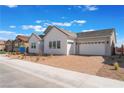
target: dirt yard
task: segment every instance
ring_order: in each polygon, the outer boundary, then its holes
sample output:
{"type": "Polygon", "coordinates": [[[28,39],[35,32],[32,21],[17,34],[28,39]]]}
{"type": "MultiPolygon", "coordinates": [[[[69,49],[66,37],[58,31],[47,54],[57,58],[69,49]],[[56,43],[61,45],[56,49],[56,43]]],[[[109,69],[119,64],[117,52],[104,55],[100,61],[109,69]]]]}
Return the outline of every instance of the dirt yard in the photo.
{"type": "MultiPolygon", "coordinates": [[[[62,68],[71,70],[76,71],[83,73],[86,73],[100,76],[105,77],[121,80],[124,80],[124,67],[121,67],[118,71],[114,70],[114,66],[112,64],[113,60],[112,62],[111,58],[99,56],[27,56],[22,59],[25,60],[31,61],[37,63],[39,63],[52,66],[62,68]]],[[[14,58],[18,58],[18,56],[16,55],[12,55],[9,57],[14,58]]]]}

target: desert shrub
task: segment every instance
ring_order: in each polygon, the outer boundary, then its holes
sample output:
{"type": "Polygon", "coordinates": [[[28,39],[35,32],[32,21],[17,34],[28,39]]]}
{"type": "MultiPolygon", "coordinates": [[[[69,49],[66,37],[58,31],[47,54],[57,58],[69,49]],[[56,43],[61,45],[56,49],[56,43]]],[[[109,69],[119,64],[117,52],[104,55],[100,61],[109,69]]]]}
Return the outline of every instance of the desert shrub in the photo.
{"type": "Polygon", "coordinates": [[[18,55],[19,59],[24,59],[24,55],[19,55],[19,57],[18,55]]]}
{"type": "Polygon", "coordinates": [[[0,51],[0,54],[6,54],[6,52],[4,51],[0,51]]]}
{"type": "Polygon", "coordinates": [[[115,70],[118,70],[119,69],[119,65],[118,62],[115,62],[114,65],[115,70]]]}
{"type": "Polygon", "coordinates": [[[42,60],[47,60],[44,58],[42,58],[42,60]]]}
{"type": "Polygon", "coordinates": [[[40,59],[39,55],[38,58],[37,56],[35,62],[38,62],[40,59]]]}

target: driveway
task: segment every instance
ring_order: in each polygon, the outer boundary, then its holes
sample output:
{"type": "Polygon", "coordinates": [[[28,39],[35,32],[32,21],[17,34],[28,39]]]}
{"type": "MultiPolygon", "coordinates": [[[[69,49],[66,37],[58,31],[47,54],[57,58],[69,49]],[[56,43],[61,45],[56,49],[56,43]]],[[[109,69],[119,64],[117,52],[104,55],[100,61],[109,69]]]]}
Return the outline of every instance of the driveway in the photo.
{"type": "Polygon", "coordinates": [[[14,59],[12,59],[5,57],[1,57],[0,55],[0,87],[79,87],[77,88],[82,87],[124,87],[124,82],[116,80],[110,79],[105,78],[92,75],[85,74],[77,72],[67,70],[53,67],[39,64],[33,63],[31,62],[14,59]]]}

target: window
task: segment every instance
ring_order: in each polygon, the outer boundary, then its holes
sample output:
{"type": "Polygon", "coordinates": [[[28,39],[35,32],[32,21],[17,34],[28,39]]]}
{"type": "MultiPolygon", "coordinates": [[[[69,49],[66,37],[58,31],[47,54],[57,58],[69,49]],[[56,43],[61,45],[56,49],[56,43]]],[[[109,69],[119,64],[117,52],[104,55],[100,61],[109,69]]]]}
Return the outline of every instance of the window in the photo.
{"type": "Polygon", "coordinates": [[[98,42],[99,45],[101,42],[98,42]]]}
{"type": "Polygon", "coordinates": [[[52,48],[52,42],[50,40],[49,44],[49,48],[52,48]]]}
{"type": "Polygon", "coordinates": [[[31,43],[31,48],[35,48],[34,49],[36,48],[36,43],[31,43]]]}
{"type": "Polygon", "coordinates": [[[107,44],[109,44],[109,41],[107,41],[107,44]]]}
{"type": "Polygon", "coordinates": [[[105,42],[102,42],[103,45],[105,42]]]}
{"type": "Polygon", "coordinates": [[[60,41],[57,41],[57,48],[60,49],[61,43],[60,41]]]}
{"type": "Polygon", "coordinates": [[[56,41],[53,41],[53,47],[55,50],[56,46],[56,41]]]}

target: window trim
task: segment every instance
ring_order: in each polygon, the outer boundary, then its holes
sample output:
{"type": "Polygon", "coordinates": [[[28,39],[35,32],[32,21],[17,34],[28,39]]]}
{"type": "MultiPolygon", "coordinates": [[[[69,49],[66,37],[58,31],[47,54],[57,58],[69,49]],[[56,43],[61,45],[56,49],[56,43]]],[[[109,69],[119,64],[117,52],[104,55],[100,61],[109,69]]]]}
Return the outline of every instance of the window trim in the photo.
{"type": "Polygon", "coordinates": [[[57,49],[60,49],[61,47],[61,41],[57,41],[57,49]]]}
{"type": "Polygon", "coordinates": [[[31,43],[31,48],[34,49],[36,49],[36,43],[34,42],[31,43]]]}
{"type": "Polygon", "coordinates": [[[53,41],[53,45],[52,43],[53,46],[53,49],[56,49],[56,41],[53,41]]]}
{"type": "Polygon", "coordinates": [[[49,41],[49,47],[51,50],[52,46],[52,41],[49,41]]]}

